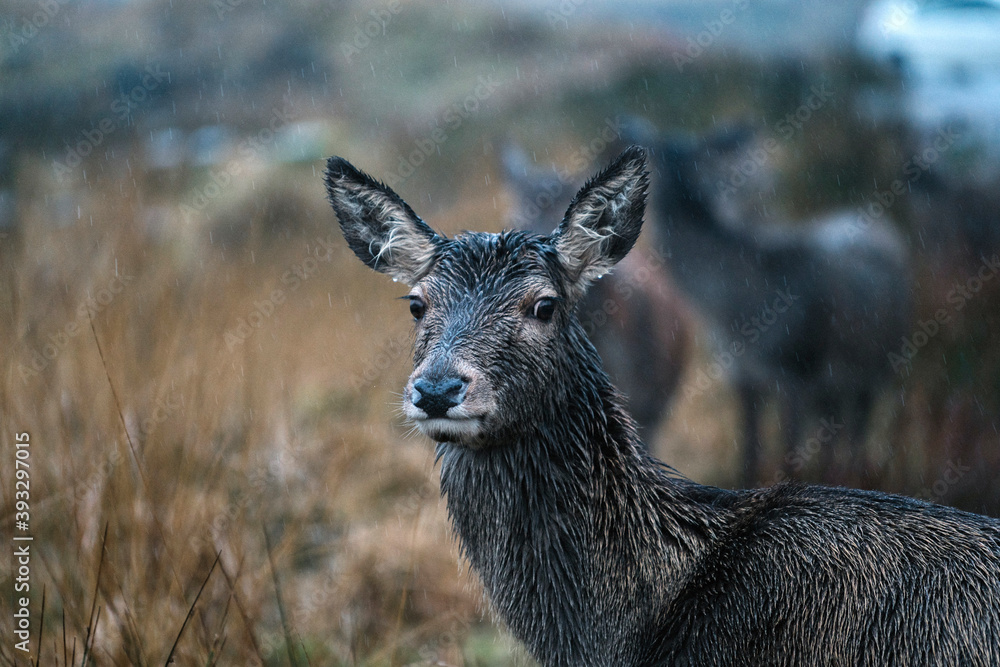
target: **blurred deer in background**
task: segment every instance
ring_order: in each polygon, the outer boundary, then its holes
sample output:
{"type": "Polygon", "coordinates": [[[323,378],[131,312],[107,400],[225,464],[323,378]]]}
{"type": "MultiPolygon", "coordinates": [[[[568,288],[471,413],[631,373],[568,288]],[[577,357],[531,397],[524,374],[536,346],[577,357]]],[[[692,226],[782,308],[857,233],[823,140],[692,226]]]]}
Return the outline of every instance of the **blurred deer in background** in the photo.
{"type": "Polygon", "coordinates": [[[781,424],[785,440],[784,473],[798,473],[815,453],[800,449],[804,419],[810,410],[822,417],[816,438],[823,443],[820,463],[825,480],[836,480],[833,443],[846,436],[851,444],[851,475],[856,481],[866,469],[863,445],[874,400],[892,373],[888,355],[910,331],[911,295],[910,260],[902,236],[890,225],[860,219],[852,212],[836,212],[799,227],[749,224],[739,227],[720,216],[714,196],[719,170],[728,159],[740,158],[754,134],[749,128],[730,128],[702,138],[662,137],[643,119],[629,119],[624,132],[626,140],[650,147],[654,174],[650,216],[671,258],[668,265],[674,280],[710,325],[717,348],[715,363],[726,369],[739,395],[744,417],[743,485],[748,487],[760,481],[761,413],[767,395],[779,396],[783,409],[781,424]]]}
{"type": "Polygon", "coordinates": [[[909,183],[909,191],[904,199],[922,255],[937,280],[929,288],[932,292],[931,299],[938,305],[952,309],[955,304],[948,304],[946,297],[935,292],[949,290],[956,281],[964,281],[975,274],[985,260],[1000,251],[1000,174],[993,174],[981,179],[959,178],[943,169],[926,171],[909,183]]]}
{"type": "Polygon", "coordinates": [[[575,312],[589,285],[628,255],[640,234],[648,180],[644,150],[633,146],[577,193],[558,228],[546,236],[523,231],[467,232],[449,239],[432,230],[397,194],[339,157],[328,160],[326,189],[348,244],[362,263],[411,286],[408,305],[415,325],[414,369],[403,391],[402,410],[421,432],[436,441],[443,495],[464,555],[482,581],[493,609],[536,659],[546,666],[763,665],[971,665],[1000,665],[1000,521],[900,496],[838,488],[787,484],[768,489],[731,491],[694,483],[645,453],[628,416],[575,312]]]}
{"type": "MultiPolygon", "coordinates": [[[[686,363],[692,323],[687,305],[672,283],[665,266],[666,258],[660,248],[641,248],[627,256],[614,270],[593,285],[578,307],[578,315],[590,339],[594,343],[615,386],[622,391],[647,443],[655,443],[655,434],[665,415],[686,363]]],[[[509,220],[513,228],[547,235],[557,228],[574,192],[582,183],[574,183],[571,176],[561,175],[554,169],[537,166],[520,147],[508,142],[500,149],[504,180],[516,202],[509,220]]]]}

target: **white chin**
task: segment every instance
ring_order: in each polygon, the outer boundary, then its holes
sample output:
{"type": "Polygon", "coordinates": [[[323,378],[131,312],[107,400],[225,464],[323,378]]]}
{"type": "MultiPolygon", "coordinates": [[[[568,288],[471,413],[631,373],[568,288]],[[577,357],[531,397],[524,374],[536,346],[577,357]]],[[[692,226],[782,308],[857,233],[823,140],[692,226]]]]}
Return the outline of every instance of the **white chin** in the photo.
{"type": "Polygon", "coordinates": [[[428,437],[438,442],[446,442],[469,443],[479,437],[482,432],[481,420],[477,418],[436,418],[416,421],[417,427],[428,437]]]}

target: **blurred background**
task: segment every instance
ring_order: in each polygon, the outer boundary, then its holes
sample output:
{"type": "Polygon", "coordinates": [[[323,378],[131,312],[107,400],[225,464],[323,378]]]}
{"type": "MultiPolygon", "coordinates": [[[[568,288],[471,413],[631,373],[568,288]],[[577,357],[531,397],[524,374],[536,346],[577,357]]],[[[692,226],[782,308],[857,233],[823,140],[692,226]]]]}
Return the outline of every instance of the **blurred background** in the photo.
{"type": "MultiPolygon", "coordinates": [[[[15,532],[15,433],[30,434],[31,654],[43,664],[158,664],[371,665],[533,665],[494,622],[452,536],[439,492],[432,444],[409,432],[398,406],[410,365],[411,323],[399,286],[367,269],[345,248],[320,180],[326,156],[338,154],[391,185],[426,220],[444,233],[502,228],[560,214],[576,188],[619,149],[624,118],[643,118],[665,136],[699,138],[736,123],[751,129],[753,142],[727,164],[704,162],[717,176],[703,192],[734,229],[764,226],[778,234],[797,234],[834,208],[878,218],[904,239],[911,262],[912,324],[894,349],[889,381],[879,386],[863,448],[864,476],[843,481],[1000,516],[1000,348],[994,341],[1000,308],[1000,8],[996,1],[879,2],[518,0],[485,3],[388,0],[278,3],[259,0],[2,0],[0,6],[0,348],[2,534],[15,532]],[[531,190],[533,174],[555,175],[555,187],[531,190]]],[[[677,382],[648,389],[658,406],[642,429],[652,452],[697,482],[739,486],[744,428],[738,400],[698,306],[675,291],[671,322],[684,321],[668,351],[677,382]]],[[[28,664],[28,655],[13,647],[14,560],[0,558],[0,664],[28,664]]],[[[784,465],[779,404],[763,397],[761,482],[779,480],[784,465]]],[[[825,433],[816,419],[804,425],[794,478],[814,482],[827,477],[816,454],[825,433]]],[[[647,229],[641,254],[671,249],[647,229]]]]}

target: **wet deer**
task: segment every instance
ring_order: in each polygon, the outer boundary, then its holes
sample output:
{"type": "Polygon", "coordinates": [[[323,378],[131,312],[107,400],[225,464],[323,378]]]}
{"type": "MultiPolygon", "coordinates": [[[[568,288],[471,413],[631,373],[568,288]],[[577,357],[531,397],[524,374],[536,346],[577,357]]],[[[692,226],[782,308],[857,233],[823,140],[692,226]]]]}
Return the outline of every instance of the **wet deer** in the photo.
{"type": "MultiPolygon", "coordinates": [[[[577,307],[578,318],[598,352],[614,385],[624,394],[629,412],[639,425],[640,433],[646,442],[653,443],[684,369],[690,343],[692,324],[690,311],[667,274],[664,254],[655,245],[629,254],[606,276],[592,285],[577,307]]],[[[544,235],[558,228],[562,214],[572,197],[572,177],[535,164],[521,148],[509,142],[501,151],[503,177],[516,202],[508,219],[514,228],[544,235]]]]}
{"type": "Polygon", "coordinates": [[[467,232],[450,239],[434,231],[394,192],[340,158],[330,158],[325,178],[329,197],[349,246],[364,264],[411,286],[408,306],[415,322],[414,369],[403,391],[403,411],[418,429],[437,443],[442,492],[464,555],[482,581],[493,608],[513,634],[545,665],[992,665],[1000,663],[1000,532],[998,520],[898,496],[866,491],[787,484],[768,489],[731,491],[696,484],[647,455],[574,310],[590,283],[626,257],[640,233],[648,180],[643,149],[631,147],[579,191],[558,228],[548,236],[513,230],[498,234],[467,232]]]}
{"type": "Polygon", "coordinates": [[[785,442],[784,473],[797,473],[809,462],[801,442],[805,417],[820,416],[819,438],[827,443],[820,452],[820,467],[828,482],[838,477],[834,464],[834,444],[845,439],[851,444],[849,478],[860,479],[866,468],[863,444],[874,401],[892,376],[889,353],[898,349],[900,338],[910,333],[912,306],[910,264],[905,242],[891,224],[865,220],[851,212],[834,212],[809,223],[792,227],[763,223],[738,226],[721,215],[713,167],[743,156],[754,133],[747,127],[728,128],[703,138],[658,137],[647,123],[634,118],[626,124],[625,135],[651,149],[655,177],[650,214],[672,258],[667,264],[676,283],[709,324],[716,347],[715,364],[725,369],[738,393],[744,417],[743,486],[759,482],[761,447],[761,411],[769,395],[777,397],[782,406],[781,425],[785,442]]]}

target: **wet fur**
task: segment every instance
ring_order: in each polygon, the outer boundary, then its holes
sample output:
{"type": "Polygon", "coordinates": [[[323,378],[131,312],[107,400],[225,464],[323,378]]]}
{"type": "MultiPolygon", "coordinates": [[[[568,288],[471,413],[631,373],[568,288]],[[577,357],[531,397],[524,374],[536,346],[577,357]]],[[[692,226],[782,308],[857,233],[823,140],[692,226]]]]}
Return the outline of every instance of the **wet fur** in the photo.
{"type": "MultiPolygon", "coordinates": [[[[572,309],[592,260],[602,267],[633,244],[641,222],[643,192],[640,188],[627,191],[638,197],[617,210],[638,219],[607,218],[616,236],[601,235],[599,258],[578,239],[562,246],[558,239],[524,232],[476,233],[432,240],[435,260],[427,275],[407,274],[428,298],[427,316],[418,324],[414,365],[448,364],[452,355],[475,366],[496,390],[496,411],[477,443],[440,442],[441,488],[463,552],[482,580],[495,612],[538,660],[547,665],[989,665],[1000,664],[1000,521],[898,496],[844,489],[790,485],[755,491],[727,491],[690,482],[643,452],[631,421],[572,309]],[[540,291],[554,290],[565,299],[545,326],[526,317],[524,304],[540,291]]],[[[355,191],[338,183],[359,175],[336,165],[327,175],[332,199],[355,191]]],[[[418,263],[391,254],[398,266],[376,265],[382,272],[405,274],[418,263]]],[[[587,213],[565,218],[594,224],[604,216],[586,202],[587,213]]],[[[371,259],[366,246],[351,244],[363,262],[371,259]]],[[[383,221],[369,220],[376,236],[386,233],[383,221]]],[[[340,222],[357,238],[356,217],[340,222]]],[[[621,159],[596,182],[621,172],[621,159]]],[[[336,200],[334,210],[351,208],[336,200]]]]}

